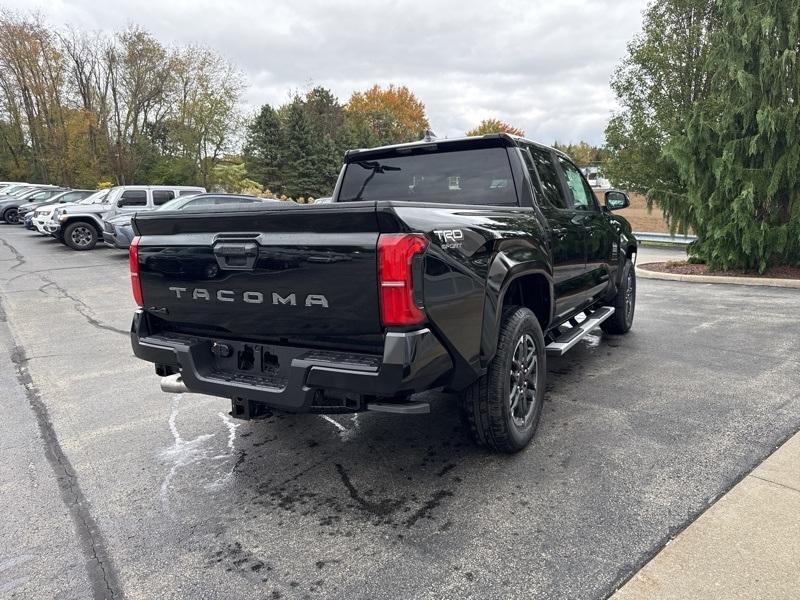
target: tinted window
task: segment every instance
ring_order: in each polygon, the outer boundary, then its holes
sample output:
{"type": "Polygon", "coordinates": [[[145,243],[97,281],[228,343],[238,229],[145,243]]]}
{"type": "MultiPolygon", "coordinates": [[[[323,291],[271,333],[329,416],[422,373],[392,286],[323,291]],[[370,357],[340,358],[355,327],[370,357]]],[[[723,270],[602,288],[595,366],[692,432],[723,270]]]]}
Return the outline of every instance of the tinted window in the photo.
{"type": "Polygon", "coordinates": [[[556,208],[563,209],[569,208],[562,191],[558,174],[555,167],[552,162],[550,153],[535,147],[529,147],[530,154],[533,160],[538,173],[541,186],[541,192],[548,204],[556,208]]]}
{"type": "Polygon", "coordinates": [[[180,208],[193,208],[201,206],[211,205],[215,203],[215,197],[201,197],[187,202],[180,208]]]}
{"type": "Polygon", "coordinates": [[[147,202],[147,194],[145,190],[125,190],[122,194],[118,203],[121,206],[146,206],[147,202]]]}
{"type": "Polygon", "coordinates": [[[154,205],[159,206],[175,198],[175,193],[171,190],[154,190],[152,193],[153,197],[153,201],[154,205]]]}
{"type": "Polygon", "coordinates": [[[349,163],[344,174],[338,200],[342,202],[362,200],[384,200],[462,204],[517,205],[517,198],[506,148],[496,147],[393,156],[349,163]]]}
{"type": "Polygon", "coordinates": [[[589,186],[585,181],[579,170],[570,162],[559,156],[558,159],[563,169],[568,188],[571,194],[574,208],[578,210],[594,210],[596,206],[595,200],[593,192],[589,186]]]}
{"type": "Polygon", "coordinates": [[[196,195],[199,193],[203,193],[198,190],[194,189],[195,190],[179,190],[179,196],[196,195]]]}

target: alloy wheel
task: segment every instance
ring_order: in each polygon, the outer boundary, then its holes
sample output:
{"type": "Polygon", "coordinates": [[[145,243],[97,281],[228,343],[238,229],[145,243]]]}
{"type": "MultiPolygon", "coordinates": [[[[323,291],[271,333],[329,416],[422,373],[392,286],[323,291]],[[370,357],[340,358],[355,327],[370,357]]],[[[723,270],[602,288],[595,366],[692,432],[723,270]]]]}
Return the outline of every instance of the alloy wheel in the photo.
{"type": "Polygon", "coordinates": [[[92,235],[87,226],[80,226],[73,229],[71,233],[71,239],[73,243],[78,246],[83,247],[87,246],[91,243],[92,235]]]}
{"type": "Polygon", "coordinates": [[[632,272],[629,271],[627,276],[625,290],[625,319],[628,324],[632,321],[635,299],[635,280],[632,272]]]}
{"type": "Polygon", "coordinates": [[[533,337],[525,332],[518,340],[512,355],[510,378],[509,408],[512,418],[517,426],[525,426],[534,414],[536,406],[537,392],[538,361],[536,347],[533,337]]]}

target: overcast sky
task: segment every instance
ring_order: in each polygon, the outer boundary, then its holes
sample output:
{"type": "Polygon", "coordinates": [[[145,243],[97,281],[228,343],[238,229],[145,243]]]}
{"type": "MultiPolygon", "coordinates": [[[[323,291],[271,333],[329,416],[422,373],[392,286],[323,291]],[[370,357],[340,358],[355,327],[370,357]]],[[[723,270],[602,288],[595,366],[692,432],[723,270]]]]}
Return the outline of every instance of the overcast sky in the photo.
{"type": "Polygon", "coordinates": [[[316,85],[328,86],[344,103],[352,91],[367,88],[374,83],[407,85],[423,101],[436,135],[458,136],[484,118],[496,117],[524,130],[528,137],[546,143],[584,140],[600,144],[608,117],[616,106],[607,82],[615,66],[624,55],[627,42],[639,31],[646,0],[519,0],[496,2],[481,0],[299,0],[286,1],[206,0],[0,0],[6,6],[20,10],[38,9],[51,24],[107,31],[120,30],[133,23],[143,26],[164,43],[198,43],[213,48],[243,69],[249,84],[243,99],[249,107],[285,102],[290,91],[316,85]]]}

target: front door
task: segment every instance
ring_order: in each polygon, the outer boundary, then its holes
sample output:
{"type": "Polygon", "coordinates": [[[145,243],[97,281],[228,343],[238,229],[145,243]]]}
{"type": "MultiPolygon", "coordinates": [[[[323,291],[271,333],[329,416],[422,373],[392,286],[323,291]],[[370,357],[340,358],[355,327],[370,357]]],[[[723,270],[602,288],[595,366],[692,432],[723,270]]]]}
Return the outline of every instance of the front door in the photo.
{"type": "Polygon", "coordinates": [[[601,211],[594,192],[578,168],[568,160],[559,155],[558,161],[563,171],[565,183],[584,236],[586,247],[586,274],[588,279],[589,293],[592,299],[596,299],[608,289],[611,270],[610,262],[614,248],[615,238],[605,213],[601,211]]]}

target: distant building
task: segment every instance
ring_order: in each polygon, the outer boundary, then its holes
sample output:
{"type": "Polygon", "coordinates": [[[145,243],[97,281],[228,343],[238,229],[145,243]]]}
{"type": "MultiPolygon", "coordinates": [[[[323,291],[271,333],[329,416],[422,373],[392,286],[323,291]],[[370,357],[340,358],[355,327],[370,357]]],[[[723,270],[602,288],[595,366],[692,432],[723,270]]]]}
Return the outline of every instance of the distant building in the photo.
{"type": "Polygon", "coordinates": [[[601,169],[600,165],[590,165],[581,169],[581,170],[586,177],[588,181],[593,188],[598,188],[605,189],[611,187],[610,181],[601,175],[601,169]]]}

